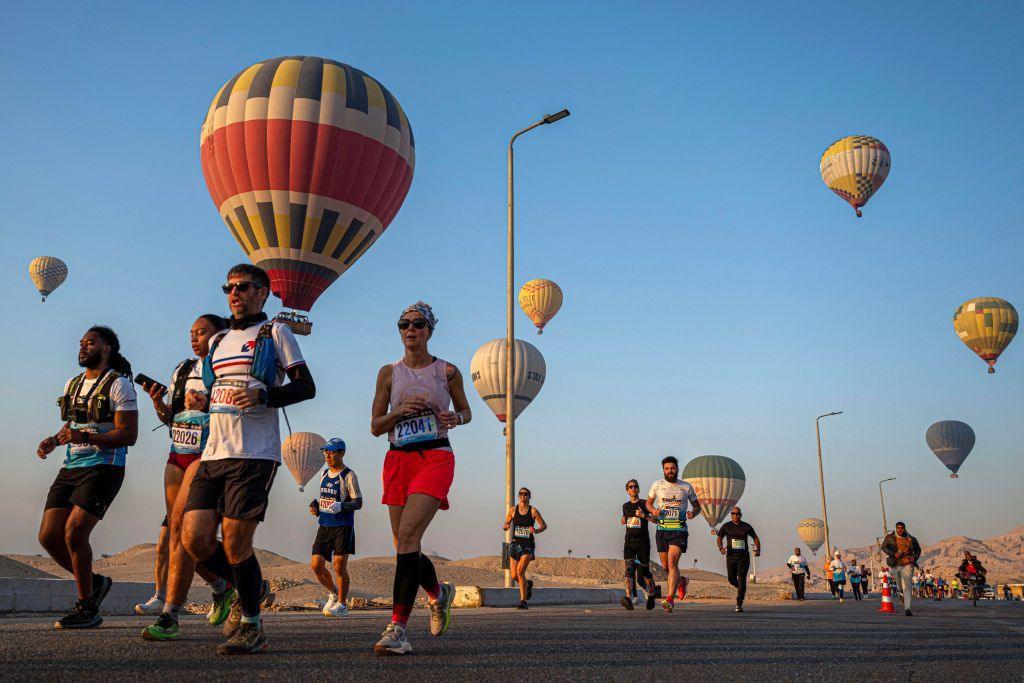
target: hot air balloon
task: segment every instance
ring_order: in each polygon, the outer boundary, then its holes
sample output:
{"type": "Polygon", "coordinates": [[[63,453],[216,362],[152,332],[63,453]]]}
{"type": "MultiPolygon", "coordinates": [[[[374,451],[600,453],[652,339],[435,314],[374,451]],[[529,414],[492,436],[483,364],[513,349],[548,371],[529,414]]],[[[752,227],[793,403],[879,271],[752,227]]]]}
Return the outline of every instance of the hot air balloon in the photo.
{"type": "MultiPolygon", "coordinates": [[[[470,365],[471,376],[474,387],[487,405],[501,422],[506,422],[506,386],[505,379],[506,339],[500,338],[485,343],[475,352],[470,365]]],[[[515,350],[513,370],[514,415],[517,419],[537,395],[544,383],[546,372],[545,361],[539,350],[527,342],[516,339],[514,345],[515,350]]]]}
{"type": "MultiPolygon", "coordinates": [[[[395,97],[377,81],[354,67],[327,59],[299,56],[272,59],[254,64],[231,79],[216,93],[201,129],[200,150],[201,163],[208,190],[224,222],[252,262],[269,272],[272,292],[289,308],[308,312],[322,292],[360,258],[391,223],[409,190],[415,163],[414,141],[409,121],[395,97]]],[[[291,313],[283,318],[309,322],[301,313],[291,313]]]]}
{"type": "Polygon", "coordinates": [[[67,265],[59,258],[48,256],[41,256],[32,260],[29,265],[29,274],[32,281],[41,295],[43,301],[66,280],[68,273],[67,265]]]}
{"type": "Polygon", "coordinates": [[[824,530],[824,523],[821,519],[815,518],[805,518],[798,523],[797,532],[801,540],[806,544],[813,554],[823,545],[825,539],[824,530]]]}
{"type": "Polygon", "coordinates": [[[718,455],[702,455],[690,461],[683,469],[680,478],[690,483],[694,488],[701,507],[701,513],[709,523],[712,533],[717,533],[715,528],[726,517],[739,500],[745,488],[745,475],[739,464],[730,458],[718,455]]]}
{"type": "Polygon", "coordinates": [[[562,306],[563,298],[562,290],[555,282],[545,279],[534,279],[525,283],[519,291],[518,300],[523,311],[533,322],[538,329],[538,334],[542,334],[544,326],[552,319],[562,306]]]}
{"type": "Polygon", "coordinates": [[[853,207],[858,218],[863,215],[860,209],[883,184],[891,168],[891,160],[889,152],[884,143],[874,137],[858,135],[843,138],[831,144],[822,155],[820,161],[820,171],[823,180],[828,187],[853,207]]]}
{"type": "Polygon", "coordinates": [[[298,485],[299,491],[304,491],[304,487],[316,473],[326,466],[323,454],[320,449],[326,442],[322,436],[309,432],[294,432],[282,444],[282,458],[298,485]]]}
{"type": "Polygon", "coordinates": [[[929,447],[936,456],[951,472],[950,478],[958,478],[957,472],[974,447],[976,438],[973,429],[964,422],[950,420],[933,423],[926,432],[926,441],[929,447]]]}
{"type": "Polygon", "coordinates": [[[967,346],[989,365],[988,372],[995,373],[994,367],[999,356],[1013,339],[1018,328],[1019,318],[1014,306],[1007,301],[997,297],[977,297],[969,300],[956,309],[953,319],[954,329],[961,340],[967,346]]]}

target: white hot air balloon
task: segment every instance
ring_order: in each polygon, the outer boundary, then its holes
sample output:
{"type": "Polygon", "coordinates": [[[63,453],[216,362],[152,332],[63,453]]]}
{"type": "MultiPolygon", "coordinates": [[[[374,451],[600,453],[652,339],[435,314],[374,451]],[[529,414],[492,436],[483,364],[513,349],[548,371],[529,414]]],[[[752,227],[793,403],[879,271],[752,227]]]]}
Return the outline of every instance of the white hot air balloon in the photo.
{"type": "Polygon", "coordinates": [[[316,473],[326,466],[323,454],[320,449],[326,442],[322,436],[309,432],[294,432],[282,444],[282,458],[298,485],[299,491],[304,491],[304,487],[316,473]]]}
{"type": "Polygon", "coordinates": [[[824,523],[821,519],[815,518],[805,518],[798,523],[797,531],[800,538],[811,550],[813,554],[823,545],[825,540],[824,531],[824,523]]]}
{"type": "Polygon", "coordinates": [[[60,286],[66,280],[68,273],[67,265],[59,258],[48,256],[42,256],[31,260],[29,267],[29,275],[45,303],[47,296],[60,286]]]}
{"type": "MultiPolygon", "coordinates": [[[[506,388],[505,377],[506,339],[500,338],[485,343],[475,352],[470,365],[471,376],[474,387],[487,405],[501,422],[506,422],[506,388]]],[[[514,414],[517,419],[537,395],[544,383],[546,374],[546,366],[543,356],[537,348],[527,342],[516,339],[514,345],[515,350],[513,376],[514,414]]]]}

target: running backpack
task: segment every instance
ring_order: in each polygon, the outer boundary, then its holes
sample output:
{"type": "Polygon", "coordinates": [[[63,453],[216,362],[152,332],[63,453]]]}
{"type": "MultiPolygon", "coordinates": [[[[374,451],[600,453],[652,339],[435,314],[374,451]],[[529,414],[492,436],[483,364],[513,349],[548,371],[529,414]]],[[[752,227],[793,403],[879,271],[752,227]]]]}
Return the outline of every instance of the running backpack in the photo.
{"type": "Polygon", "coordinates": [[[189,358],[180,363],[176,372],[173,385],[171,388],[171,416],[176,415],[184,410],[185,402],[186,385],[189,376],[192,372],[199,359],[193,358],[189,358]]]}
{"type": "MultiPolygon", "coordinates": [[[[249,374],[269,388],[273,387],[277,377],[277,363],[276,350],[272,335],[273,326],[275,321],[271,320],[262,324],[256,338],[252,367],[249,374]]],[[[203,361],[202,371],[203,381],[208,393],[212,387],[216,378],[212,365],[214,353],[227,332],[224,332],[215,337],[211,342],[209,351],[203,361]]]]}
{"type": "MultiPolygon", "coordinates": [[[[106,372],[104,377],[99,380],[100,384],[94,387],[93,394],[89,399],[86,411],[87,421],[97,423],[113,422],[114,413],[110,393],[111,388],[114,382],[122,376],[116,372],[111,370],[106,372]]],[[[81,422],[81,420],[75,420],[76,414],[74,403],[75,395],[84,380],[85,372],[71,379],[66,393],[57,399],[57,403],[61,412],[61,420],[67,422],[81,422]]]]}

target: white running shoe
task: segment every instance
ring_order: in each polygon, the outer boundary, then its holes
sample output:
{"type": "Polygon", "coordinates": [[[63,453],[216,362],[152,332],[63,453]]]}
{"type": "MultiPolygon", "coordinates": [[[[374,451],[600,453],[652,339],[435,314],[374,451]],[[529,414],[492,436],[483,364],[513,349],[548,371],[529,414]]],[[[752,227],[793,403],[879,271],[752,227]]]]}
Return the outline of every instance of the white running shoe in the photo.
{"type": "Polygon", "coordinates": [[[345,616],[349,613],[347,607],[344,601],[340,600],[336,600],[329,608],[325,607],[323,611],[324,616],[329,617],[338,617],[345,616]]]}
{"type": "Polygon", "coordinates": [[[388,625],[383,633],[381,638],[374,646],[375,653],[379,655],[402,655],[412,652],[412,647],[407,638],[405,628],[393,622],[388,625]]]}
{"type": "Polygon", "coordinates": [[[633,596],[635,597],[632,597],[632,603],[635,607],[636,606],[640,604],[640,600],[637,596],[633,596]]]}
{"type": "Polygon", "coordinates": [[[322,609],[323,616],[331,616],[328,611],[337,603],[337,594],[329,593],[328,597],[322,609]]]}
{"type": "Polygon", "coordinates": [[[136,604],[134,608],[135,613],[142,616],[153,615],[158,615],[162,613],[164,603],[164,599],[160,598],[156,595],[153,595],[149,600],[144,603],[136,604]]]}

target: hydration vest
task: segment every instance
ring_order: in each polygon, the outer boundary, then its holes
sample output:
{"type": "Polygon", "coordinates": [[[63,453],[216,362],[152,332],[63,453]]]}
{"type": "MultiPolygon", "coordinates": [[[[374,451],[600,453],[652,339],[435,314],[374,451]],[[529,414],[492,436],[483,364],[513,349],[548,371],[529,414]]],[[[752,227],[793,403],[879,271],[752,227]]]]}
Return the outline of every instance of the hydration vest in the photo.
{"type": "Polygon", "coordinates": [[[185,410],[185,398],[187,381],[195,366],[198,361],[196,358],[190,358],[183,361],[179,366],[178,372],[176,373],[174,384],[171,388],[171,415],[176,415],[185,410]]]}
{"type": "MultiPolygon", "coordinates": [[[[269,388],[273,387],[277,376],[277,357],[272,335],[274,320],[270,320],[262,324],[257,335],[254,351],[253,363],[249,374],[269,388]]],[[[214,353],[227,332],[220,334],[211,341],[209,352],[203,360],[202,371],[202,378],[208,392],[210,392],[216,378],[212,365],[214,353]]]]}
{"type": "Polygon", "coordinates": [[[108,369],[97,381],[86,396],[87,402],[85,415],[76,414],[75,402],[85,378],[84,372],[72,379],[68,386],[66,393],[57,399],[57,404],[60,409],[61,420],[65,422],[79,422],[106,423],[113,422],[114,414],[110,393],[113,383],[122,376],[118,373],[108,369]]]}

